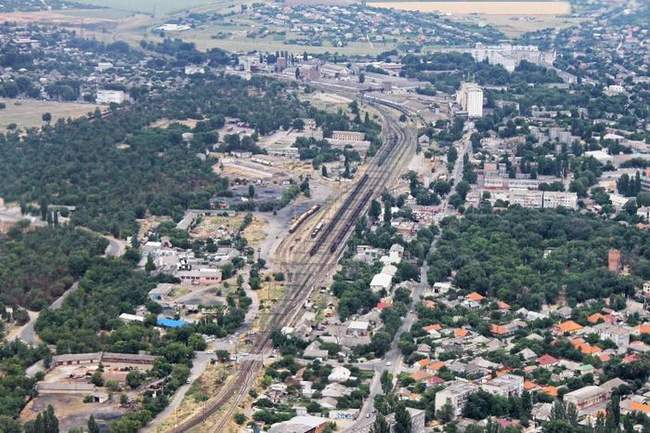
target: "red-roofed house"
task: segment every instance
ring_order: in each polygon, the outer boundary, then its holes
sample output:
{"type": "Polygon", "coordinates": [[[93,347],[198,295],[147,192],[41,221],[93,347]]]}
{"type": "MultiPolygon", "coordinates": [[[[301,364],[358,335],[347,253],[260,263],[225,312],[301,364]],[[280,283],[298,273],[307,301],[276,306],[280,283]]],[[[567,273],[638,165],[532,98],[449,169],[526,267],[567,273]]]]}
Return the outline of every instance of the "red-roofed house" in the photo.
{"type": "Polygon", "coordinates": [[[538,365],[545,367],[557,365],[559,361],[558,359],[548,354],[543,354],[545,355],[540,356],[537,360],[538,365]]]}

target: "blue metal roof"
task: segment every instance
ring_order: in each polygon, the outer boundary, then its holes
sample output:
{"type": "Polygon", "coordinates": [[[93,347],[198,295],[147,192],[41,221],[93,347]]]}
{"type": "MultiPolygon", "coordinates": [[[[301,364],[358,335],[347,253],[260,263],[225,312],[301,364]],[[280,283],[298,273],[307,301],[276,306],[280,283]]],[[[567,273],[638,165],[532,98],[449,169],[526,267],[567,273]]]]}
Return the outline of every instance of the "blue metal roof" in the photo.
{"type": "Polygon", "coordinates": [[[158,318],[157,321],[157,325],[168,328],[181,328],[188,325],[188,323],[182,320],[177,320],[166,318],[158,318]]]}

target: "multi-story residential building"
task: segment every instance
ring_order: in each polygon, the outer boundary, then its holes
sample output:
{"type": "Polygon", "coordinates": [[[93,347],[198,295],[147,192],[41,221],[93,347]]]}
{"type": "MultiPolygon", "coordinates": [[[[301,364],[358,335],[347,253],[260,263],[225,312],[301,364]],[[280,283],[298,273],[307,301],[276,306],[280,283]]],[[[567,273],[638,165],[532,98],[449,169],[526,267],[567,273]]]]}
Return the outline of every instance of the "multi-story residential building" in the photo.
{"type": "Polygon", "coordinates": [[[594,326],[593,328],[601,339],[610,340],[616,344],[619,354],[623,354],[627,351],[630,341],[630,330],[625,327],[612,325],[607,323],[602,323],[594,326]]]}
{"type": "Polygon", "coordinates": [[[574,404],[577,410],[579,415],[583,415],[587,413],[592,409],[596,408],[606,403],[609,396],[606,390],[598,386],[590,385],[565,394],[563,398],[564,402],[568,404],[574,404]]]}
{"type": "Polygon", "coordinates": [[[572,209],[577,209],[577,194],[572,192],[546,191],[512,188],[507,190],[485,190],[480,189],[470,192],[466,198],[469,205],[478,206],[483,196],[483,192],[489,192],[490,196],[489,201],[493,203],[499,200],[506,202],[512,205],[516,204],[526,208],[549,208],[564,207],[572,209]]]}
{"type": "Polygon", "coordinates": [[[521,61],[525,60],[532,63],[541,64],[552,65],[555,59],[556,55],[553,51],[546,52],[540,51],[538,46],[502,44],[494,46],[485,46],[477,43],[475,48],[468,51],[476,61],[480,62],[486,60],[490,63],[500,65],[510,72],[514,71],[516,67],[521,61]]]}
{"type": "Polygon", "coordinates": [[[435,411],[437,412],[443,408],[448,402],[452,408],[454,416],[458,416],[461,415],[465,405],[470,395],[478,391],[479,389],[478,385],[470,382],[458,381],[435,394],[435,411]]]}
{"type": "Polygon", "coordinates": [[[483,90],[477,84],[473,83],[464,82],[457,93],[456,100],[463,110],[467,112],[468,117],[473,118],[478,118],[482,117],[483,111],[483,90]]]}
{"type": "Polygon", "coordinates": [[[510,374],[504,374],[506,375],[499,376],[490,380],[480,386],[483,390],[492,394],[504,397],[519,396],[522,394],[524,387],[524,377],[510,374]]]}

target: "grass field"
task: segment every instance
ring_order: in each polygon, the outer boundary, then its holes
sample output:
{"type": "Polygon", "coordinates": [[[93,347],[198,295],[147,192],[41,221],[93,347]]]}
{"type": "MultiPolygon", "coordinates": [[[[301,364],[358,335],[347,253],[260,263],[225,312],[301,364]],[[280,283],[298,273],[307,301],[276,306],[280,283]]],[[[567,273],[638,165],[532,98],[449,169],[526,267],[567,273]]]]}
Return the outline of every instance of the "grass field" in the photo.
{"type": "Polygon", "coordinates": [[[153,14],[155,10],[155,16],[159,16],[187,10],[199,6],[209,5],[216,2],[212,0],[139,0],[135,1],[131,0],[79,0],[80,3],[90,4],[115,9],[153,14]]]}
{"type": "Polygon", "coordinates": [[[0,111],[0,130],[6,130],[7,126],[11,124],[16,124],[19,128],[40,127],[42,124],[42,115],[47,112],[52,114],[52,124],[59,118],[76,118],[84,115],[89,112],[93,112],[96,106],[91,104],[28,100],[0,99],[0,102],[6,103],[6,108],[0,111]]]}

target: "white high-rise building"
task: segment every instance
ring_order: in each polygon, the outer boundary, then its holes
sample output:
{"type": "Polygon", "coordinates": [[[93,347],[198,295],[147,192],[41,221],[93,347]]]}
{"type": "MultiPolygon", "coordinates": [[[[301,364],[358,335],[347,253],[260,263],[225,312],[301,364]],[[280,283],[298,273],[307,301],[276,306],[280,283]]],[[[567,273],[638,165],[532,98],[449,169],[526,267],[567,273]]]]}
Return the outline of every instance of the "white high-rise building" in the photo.
{"type": "Polygon", "coordinates": [[[468,117],[473,118],[478,118],[482,117],[483,111],[483,91],[476,83],[471,83],[463,82],[456,96],[457,103],[462,107],[462,109],[468,113],[468,117]]]}

